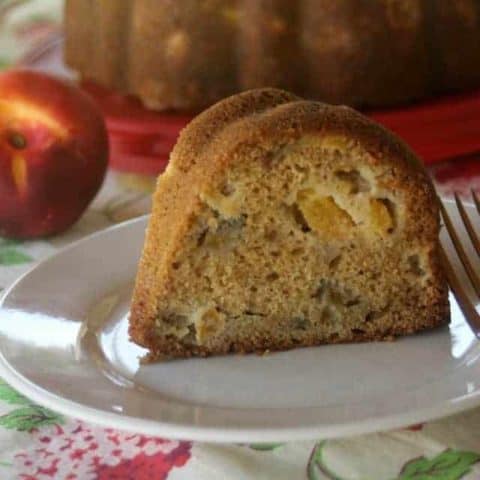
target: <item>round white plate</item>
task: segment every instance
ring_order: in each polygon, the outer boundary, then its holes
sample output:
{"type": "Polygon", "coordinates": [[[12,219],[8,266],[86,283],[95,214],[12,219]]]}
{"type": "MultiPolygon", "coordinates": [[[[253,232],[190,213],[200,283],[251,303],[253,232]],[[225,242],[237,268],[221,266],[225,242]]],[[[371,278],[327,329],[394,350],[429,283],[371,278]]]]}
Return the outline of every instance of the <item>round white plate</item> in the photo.
{"type": "Polygon", "coordinates": [[[451,326],[402,339],[395,342],[323,346],[261,356],[253,355],[170,361],[151,365],[139,365],[139,357],[145,352],[127,339],[127,323],[130,295],[143,240],[147,218],[140,218],[93,235],[71,246],[43,262],[16,282],[4,296],[0,310],[0,375],[19,391],[37,402],[62,413],[106,426],[163,436],[206,441],[263,442],[344,436],[403,426],[464,410],[480,403],[480,344],[471,332],[452,296],[451,326]]]}

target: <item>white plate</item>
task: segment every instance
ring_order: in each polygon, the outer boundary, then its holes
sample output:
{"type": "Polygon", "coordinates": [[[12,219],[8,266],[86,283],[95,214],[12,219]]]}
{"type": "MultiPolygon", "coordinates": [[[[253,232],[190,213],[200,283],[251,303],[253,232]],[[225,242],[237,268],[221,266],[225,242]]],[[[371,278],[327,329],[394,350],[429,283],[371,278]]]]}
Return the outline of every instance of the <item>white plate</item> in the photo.
{"type": "Polygon", "coordinates": [[[127,339],[127,318],[132,285],[143,240],[146,217],[98,233],[73,245],[39,265],[15,283],[4,296],[0,311],[0,375],[21,392],[39,403],[65,414],[106,426],[163,436],[206,441],[264,442],[344,436],[403,426],[460,411],[480,403],[480,345],[469,329],[455,301],[451,297],[452,323],[449,327],[386,343],[339,345],[300,349],[266,356],[249,355],[173,361],[140,367],[138,357],[145,352],[127,339]]]}

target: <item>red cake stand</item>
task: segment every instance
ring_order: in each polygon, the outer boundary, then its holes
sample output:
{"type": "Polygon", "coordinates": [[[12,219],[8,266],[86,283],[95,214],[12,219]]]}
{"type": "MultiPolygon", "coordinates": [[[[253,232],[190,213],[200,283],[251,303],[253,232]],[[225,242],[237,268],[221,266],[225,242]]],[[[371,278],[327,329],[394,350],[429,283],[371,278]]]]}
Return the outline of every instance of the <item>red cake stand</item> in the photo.
{"type": "Polygon", "coordinates": [[[130,172],[145,175],[156,175],[164,170],[168,162],[169,154],[175,143],[181,129],[191,120],[192,116],[173,113],[161,113],[148,110],[143,107],[139,100],[129,96],[125,96],[90,82],[83,82],[82,86],[94,99],[104,114],[109,134],[111,152],[110,167],[123,172],[130,172]]]}
{"type": "MultiPolygon", "coordinates": [[[[480,174],[480,125],[480,90],[466,94],[447,96],[405,107],[378,111],[366,111],[365,113],[403,138],[423,160],[428,165],[442,163],[432,169],[437,179],[480,174]]],[[[137,99],[117,93],[89,82],[85,82],[81,85],[94,99],[104,113],[109,133],[111,150],[110,164],[111,168],[121,172],[145,176],[156,176],[164,170],[168,161],[168,157],[181,129],[191,120],[192,116],[170,112],[156,112],[145,109],[137,99]]],[[[72,74],[64,65],[62,59],[63,38],[59,34],[53,36],[22,59],[21,65],[73,78],[72,74]]]]}

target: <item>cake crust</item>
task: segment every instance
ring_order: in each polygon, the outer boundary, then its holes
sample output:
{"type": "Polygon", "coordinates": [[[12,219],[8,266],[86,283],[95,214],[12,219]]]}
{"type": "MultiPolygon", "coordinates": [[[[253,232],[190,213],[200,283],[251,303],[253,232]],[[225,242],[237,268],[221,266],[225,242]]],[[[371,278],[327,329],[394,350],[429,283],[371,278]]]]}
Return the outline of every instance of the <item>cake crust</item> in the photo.
{"type": "Polygon", "coordinates": [[[331,103],[343,103],[354,106],[381,106],[399,104],[449,91],[473,88],[480,85],[480,0],[337,0],[207,0],[185,0],[169,1],[147,0],[67,0],[65,5],[65,60],[81,77],[139,97],[148,108],[161,110],[176,109],[197,111],[229,95],[246,89],[269,86],[289,89],[303,96],[331,103]]]}
{"type": "MultiPolygon", "coordinates": [[[[285,349],[316,344],[388,339],[445,324],[449,319],[448,291],[438,253],[439,212],[435,190],[422,164],[403,142],[382,127],[347,107],[336,107],[316,102],[306,101],[283,91],[272,89],[260,89],[243,93],[222,101],[201,114],[183,131],[173,152],[168,169],[159,179],[153,202],[153,210],[147,231],[145,246],[139,267],[130,316],[130,335],[135,342],[149,349],[151,359],[167,356],[176,357],[285,349]],[[401,191],[409,220],[404,226],[403,237],[407,245],[420,241],[426,249],[425,266],[429,273],[428,283],[422,290],[422,309],[416,318],[408,315],[405,319],[397,314],[386,327],[367,330],[356,329],[322,338],[314,332],[304,334],[299,341],[280,334],[273,339],[268,328],[263,334],[258,321],[251,335],[237,340],[229,338],[204,344],[185,343],[172,336],[159,336],[156,326],[162,310],[179,288],[175,281],[178,271],[178,255],[185,247],[194,224],[206,204],[200,193],[207,190],[213,179],[223,177],[254,146],[268,152],[274,144],[293,145],[305,138],[314,141],[325,139],[346,138],[363,151],[369,168],[382,168],[385,172],[384,188],[390,191],[401,191]]],[[[260,159],[263,174],[269,175],[273,168],[268,157],[260,159]]],[[[277,331],[289,331],[289,319],[276,318],[277,331]]],[[[420,301],[412,291],[412,303],[420,301]]],[[[415,310],[414,305],[405,305],[405,309],[415,310]]],[[[194,283],[195,279],[188,279],[184,281],[194,283]]]]}

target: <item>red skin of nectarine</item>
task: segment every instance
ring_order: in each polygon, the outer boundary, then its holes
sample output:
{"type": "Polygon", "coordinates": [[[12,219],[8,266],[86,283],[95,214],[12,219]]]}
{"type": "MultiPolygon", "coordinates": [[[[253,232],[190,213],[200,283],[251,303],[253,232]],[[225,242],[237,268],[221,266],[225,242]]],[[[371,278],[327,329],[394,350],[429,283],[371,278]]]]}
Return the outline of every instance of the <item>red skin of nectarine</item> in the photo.
{"type": "Polygon", "coordinates": [[[75,85],[43,73],[26,70],[12,70],[0,75],[0,236],[19,238],[30,238],[55,234],[64,231],[78,219],[100,188],[106,172],[108,156],[108,139],[104,119],[93,101],[75,85]]]}

